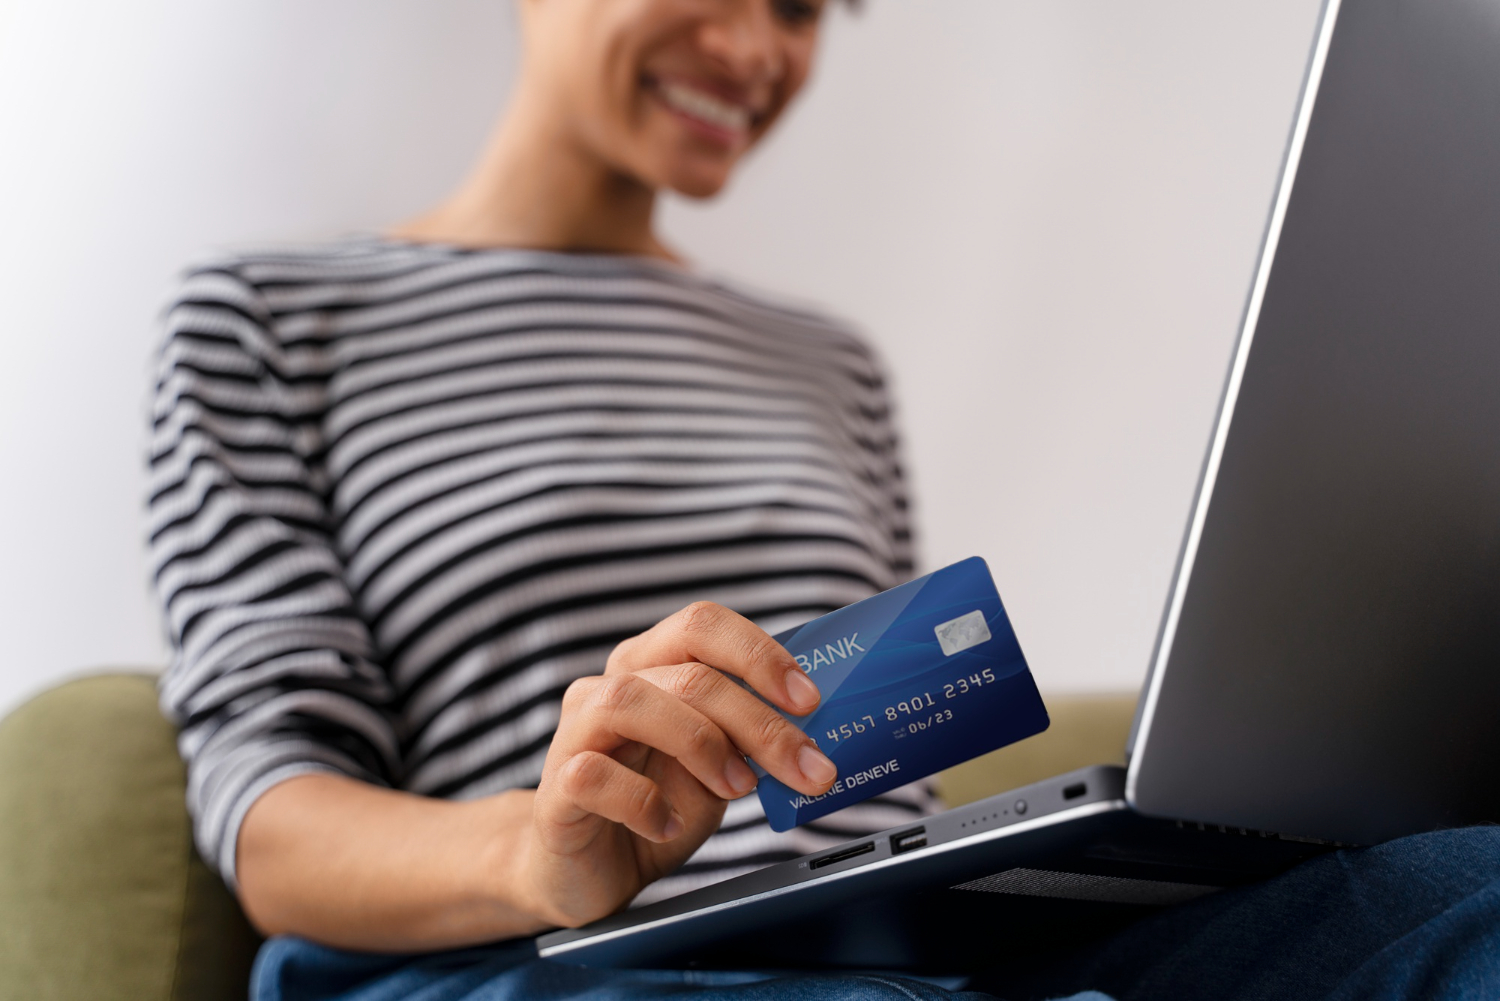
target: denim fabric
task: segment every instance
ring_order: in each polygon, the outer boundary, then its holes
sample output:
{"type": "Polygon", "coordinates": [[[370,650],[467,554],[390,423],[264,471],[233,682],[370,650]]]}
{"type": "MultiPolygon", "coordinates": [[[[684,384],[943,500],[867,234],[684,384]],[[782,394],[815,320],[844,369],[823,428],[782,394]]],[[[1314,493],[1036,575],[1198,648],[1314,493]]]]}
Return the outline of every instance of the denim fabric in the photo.
{"type": "MultiPolygon", "coordinates": [[[[328,949],[294,938],[277,938],[263,946],[252,983],[251,1001],[536,1001],[638,1001],[660,998],[688,1001],[731,999],[738,1001],[991,1001],[989,995],[950,991],[931,982],[884,974],[779,976],[765,973],[693,971],[616,971],[585,968],[536,959],[529,945],[492,947],[429,956],[416,959],[360,955],[328,949]]],[[[1088,991],[1071,1001],[1111,1001],[1107,997],[1088,991]]]]}
{"type": "Polygon", "coordinates": [[[1445,1001],[1500,998],[1500,827],[1486,826],[1421,834],[1367,849],[1331,852],[1264,883],[1215,894],[1137,922],[1103,943],[1054,955],[1024,976],[1013,970],[977,976],[970,983],[1016,1001],[1049,997],[1086,987],[1107,992],[1122,1001],[1213,999],[1217,1001],[1388,1001],[1411,998],[1445,1001]]]}
{"type": "Polygon", "coordinates": [[[535,959],[529,942],[418,957],[371,956],[328,949],[294,938],[268,941],[257,960],[251,1001],[634,1001],[647,998],[698,999],[729,998],[745,1001],[967,1001],[1072,997],[1076,1001],[1194,1001],[1360,1001],[1500,999],[1500,826],[1422,834],[1369,849],[1331,853],[1256,886],[1227,891],[1147,917],[1101,943],[1060,950],[1029,970],[976,971],[970,990],[960,992],[898,975],[848,974],[777,976],[761,973],[595,970],[535,959]]]}

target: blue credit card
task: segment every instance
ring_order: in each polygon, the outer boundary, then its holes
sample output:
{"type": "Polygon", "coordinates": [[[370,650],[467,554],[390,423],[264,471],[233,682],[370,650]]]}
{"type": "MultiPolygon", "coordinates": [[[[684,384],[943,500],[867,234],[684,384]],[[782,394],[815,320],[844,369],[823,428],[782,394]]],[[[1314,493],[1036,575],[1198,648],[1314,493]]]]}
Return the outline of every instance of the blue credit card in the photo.
{"type": "Polygon", "coordinates": [[[773,830],[781,832],[1047,729],[1050,721],[985,561],[974,556],[776,635],[822,692],[821,706],[806,718],[782,714],[811,737],[838,767],[838,778],[829,793],[807,797],[759,770],[758,794],[773,830]]]}

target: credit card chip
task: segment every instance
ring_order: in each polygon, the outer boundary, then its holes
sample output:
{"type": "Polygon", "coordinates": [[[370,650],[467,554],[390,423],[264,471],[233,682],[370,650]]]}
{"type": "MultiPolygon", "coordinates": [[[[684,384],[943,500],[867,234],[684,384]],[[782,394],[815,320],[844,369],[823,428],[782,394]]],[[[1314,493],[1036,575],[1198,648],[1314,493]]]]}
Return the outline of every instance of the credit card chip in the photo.
{"type": "Polygon", "coordinates": [[[944,656],[951,656],[990,640],[992,636],[981,610],[977,609],[963,615],[935,626],[935,632],[944,656]]]}

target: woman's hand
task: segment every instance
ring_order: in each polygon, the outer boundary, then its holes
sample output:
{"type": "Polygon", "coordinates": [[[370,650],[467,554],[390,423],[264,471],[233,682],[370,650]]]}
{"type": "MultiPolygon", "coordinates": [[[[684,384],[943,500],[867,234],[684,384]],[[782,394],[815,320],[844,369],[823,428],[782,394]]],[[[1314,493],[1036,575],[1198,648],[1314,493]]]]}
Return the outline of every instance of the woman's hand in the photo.
{"type": "Polygon", "coordinates": [[[791,787],[812,796],[827,791],[836,770],[809,738],[728,676],[742,679],[768,700],[796,714],[816,708],[820,694],[786,651],[751,622],[717,605],[699,602],[615,648],[604,675],[582,679],[570,687],[538,790],[516,789],[476,800],[446,801],[385,788],[337,774],[302,774],[276,784],[254,801],[240,829],[236,852],[240,899],[252,921],[265,934],[296,934],[342,948],[394,951],[442,949],[526,935],[557,925],[576,926],[618,910],[646,885],[680,865],[719,825],[727,800],[747,794],[755,783],[746,755],[791,787]]]}
{"type": "Polygon", "coordinates": [[[540,920],[571,927],[608,915],[628,903],[643,887],[679,866],[718,828],[727,802],[752,792],[757,778],[744,760],[747,755],[778,780],[810,796],[829,790],[837,770],[812,740],[728,676],[740,678],[765,699],[795,714],[807,714],[818,705],[820,693],[789,653],[749,620],[720,606],[699,601],[614,649],[604,674],[571,684],[533,803],[533,820],[522,866],[526,907],[540,920]]]}

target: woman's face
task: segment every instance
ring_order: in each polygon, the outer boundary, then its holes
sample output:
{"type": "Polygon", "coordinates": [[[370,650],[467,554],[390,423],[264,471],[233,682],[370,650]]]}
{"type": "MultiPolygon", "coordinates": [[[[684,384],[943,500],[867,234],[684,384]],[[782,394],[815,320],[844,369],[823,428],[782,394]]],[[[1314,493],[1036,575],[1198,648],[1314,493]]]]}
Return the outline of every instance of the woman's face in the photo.
{"type": "Polygon", "coordinates": [[[736,163],[771,127],[808,77],[825,0],[524,0],[527,82],[541,89],[547,111],[572,140],[612,168],[652,188],[669,188],[694,197],[712,196],[722,188],[736,163]]]}

